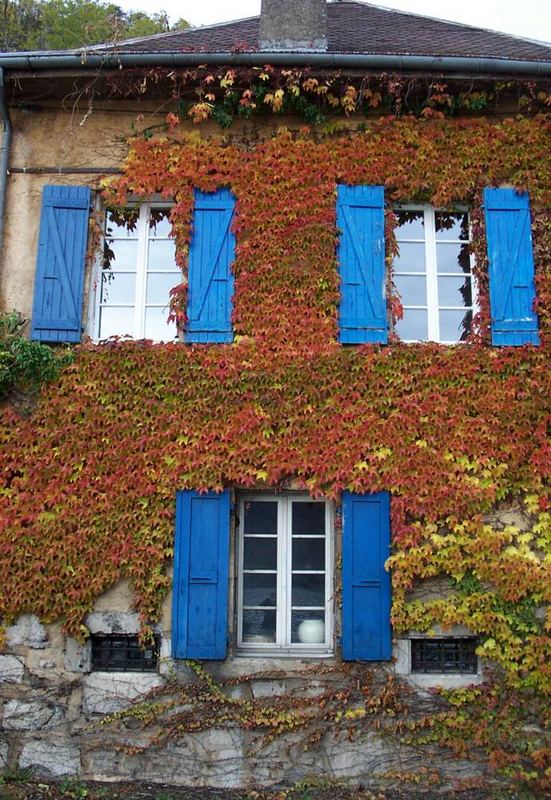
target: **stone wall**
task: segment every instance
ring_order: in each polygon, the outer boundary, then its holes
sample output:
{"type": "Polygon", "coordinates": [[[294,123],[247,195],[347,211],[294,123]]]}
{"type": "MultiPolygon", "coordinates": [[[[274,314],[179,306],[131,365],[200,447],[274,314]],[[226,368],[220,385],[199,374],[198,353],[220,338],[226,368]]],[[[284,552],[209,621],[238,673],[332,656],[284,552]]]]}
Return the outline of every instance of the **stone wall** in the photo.
{"type": "MultiPolygon", "coordinates": [[[[236,787],[290,783],[309,776],[353,779],[375,786],[384,776],[415,772],[427,768],[427,751],[399,744],[398,740],[381,737],[371,732],[354,741],[328,734],[306,750],[301,734],[285,735],[261,747],[258,733],[232,724],[183,735],[163,746],[133,755],[122,749],[144,745],[152,738],[137,718],[124,718],[103,727],[99,724],[106,714],[121,711],[156,687],[193,682],[198,678],[185,664],[170,660],[170,597],[157,630],[161,644],[159,673],[91,672],[90,646],[64,636],[59,625],[43,625],[35,616],[23,615],[7,632],[7,645],[0,657],[0,766],[29,768],[36,777],[53,779],[73,775],[94,781],[143,780],[193,786],[236,787]]],[[[338,663],[336,659],[277,659],[233,657],[224,662],[203,664],[217,680],[242,679],[224,691],[242,699],[274,699],[286,695],[318,697],[330,688],[337,690],[343,677],[339,670],[324,669],[338,663]],[[316,675],[315,664],[323,666],[316,675]]],[[[137,633],[138,616],[130,611],[131,592],[124,580],[98,600],[94,612],[85,619],[91,633],[137,633]]],[[[480,774],[480,766],[433,753],[430,764],[448,785],[458,778],[480,774]]],[[[417,713],[429,713],[435,701],[424,688],[416,687],[407,702],[417,713]]],[[[382,679],[387,672],[407,671],[403,653],[406,640],[397,642],[398,662],[388,666],[376,666],[373,673],[382,679]]]]}

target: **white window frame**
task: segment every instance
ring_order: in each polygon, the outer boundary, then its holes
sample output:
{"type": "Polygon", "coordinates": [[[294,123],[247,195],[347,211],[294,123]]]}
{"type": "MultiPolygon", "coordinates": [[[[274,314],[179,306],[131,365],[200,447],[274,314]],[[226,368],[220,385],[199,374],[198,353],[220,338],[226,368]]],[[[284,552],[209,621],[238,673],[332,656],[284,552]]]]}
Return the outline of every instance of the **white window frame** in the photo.
{"type": "MultiPolygon", "coordinates": [[[[239,501],[237,563],[237,651],[244,654],[274,656],[331,656],[334,652],[334,605],[333,601],[334,589],[333,581],[334,569],[334,507],[330,501],[315,501],[310,495],[288,492],[283,494],[254,493],[241,496],[239,501]],[[292,533],[292,502],[324,502],[325,508],[325,641],[317,645],[302,643],[291,643],[292,533]],[[262,643],[243,642],[243,581],[244,533],[245,503],[251,501],[278,502],[277,515],[277,581],[276,642],[262,643]]],[[[304,571],[313,574],[313,569],[304,571]]]]}
{"type": "MultiPolygon", "coordinates": [[[[435,216],[437,212],[462,213],[468,213],[468,209],[464,207],[456,207],[451,210],[438,208],[428,204],[406,204],[393,207],[395,212],[406,211],[422,212],[424,216],[424,240],[417,238],[405,238],[403,242],[424,243],[425,256],[427,300],[426,306],[407,304],[409,309],[427,310],[427,339],[401,339],[406,343],[412,343],[422,341],[431,341],[443,344],[453,345],[462,344],[461,340],[445,340],[440,337],[440,331],[439,310],[465,310],[465,314],[471,309],[473,317],[478,313],[478,289],[474,273],[474,257],[471,251],[469,256],[472,299],[472,307],[464,307],[439,305],[438,296],[438,277],[461,277],[458,273],[438,273],[437,257],[435,216]]],[[[399,275],[410,276],[418,276],[423,273],[395,270],[399,275]]],[[[472,239],[469,219],[469,237],[467,241],[461,243],[470,245],[472,239]]],[[[447,240],[452,244],[456,240],[447,240]]]]}
{"type": "MultiPolygon", "coordinates": [[[[138,208],[135,236],[137,240],[137,249],[136,270],[120,270],[116,268],[112,271],[136,275],[136,284],[134,296],[134,303],[117,303],[115,307],[134,308],[133,332],[120,332],[121,336],[128,335],[137,340],[145,339],[145,327],[146,307],[160,307],[159,304],[150,303],[146,305],[146,297],[148,270],[149,224],[149,216],[151,209],[158,210],[167,210],[172,208],[173,203],[152,202],[144,203],[139,206],[128,206],[128,209],[138,208]]],[[[102,277],[105,271],[100,257],[97,261],[93,276],[92,290],[94,295],[94,302],[90,304],[92,312],[89,328],[94,341],[100,341],[100,330],[101,310],[102,306],[109,307],[108,303],[101,303],[102,289],[102,277]]],[[[108,211],[105,211],[104,228],[102,236],[102,244],[107,239],[117,241],[117,237],[107,236],[108,211]]],[[[172,340],[168,336],[161,341],[180,341],[181,335],[177,333],[172,340]]],[[[173,270],[154,269],[154,273],[171,274],[173,270]]],[[[166,299],[166,313],[168,318],[169,308],[169,297],[166,299]]]]}

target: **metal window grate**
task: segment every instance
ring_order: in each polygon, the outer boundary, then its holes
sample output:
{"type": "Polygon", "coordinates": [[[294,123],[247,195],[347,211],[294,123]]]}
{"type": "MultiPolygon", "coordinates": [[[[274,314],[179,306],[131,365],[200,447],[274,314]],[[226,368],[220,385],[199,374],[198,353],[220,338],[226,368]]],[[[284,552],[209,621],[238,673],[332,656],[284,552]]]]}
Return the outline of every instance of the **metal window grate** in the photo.
{"type": "Polygon", "coordinates": [[[416,673],[454,673],[473,674],[477,672],[476,639],[471,637],[453,637],[438,639],[411,639],[411,672],[416,673]]]}
{"type": "Polygon", "coordinates": [[[155,644],[142,649],[137,636],[125,635],[95,635],[91,637],[92,651],[92,670],[100,671],[155,672],[157,667],[158,657],[159,641],[155,638],[155,644]]]}

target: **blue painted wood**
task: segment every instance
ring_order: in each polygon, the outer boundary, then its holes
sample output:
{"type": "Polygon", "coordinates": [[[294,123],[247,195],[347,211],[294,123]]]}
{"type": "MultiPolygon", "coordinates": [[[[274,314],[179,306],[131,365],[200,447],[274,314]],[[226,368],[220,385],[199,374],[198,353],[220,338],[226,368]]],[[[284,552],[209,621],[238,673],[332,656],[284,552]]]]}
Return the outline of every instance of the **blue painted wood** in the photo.
{"type": "Polygon", "coordinates": [[[206,193],[195,189],[195,199],[192,234],[189,255],[188,280],[187,327],[184,341],[192,343],[229,342],[233,340],[231,317],[233,286],[233,276],[231,268],[235,252],[235,237],[230,227],[235,207],[235,199],[228,188],[219,188],[215,193],[206,193]]]}
{"type": "Polygon", "coordinates": [[[339,185],[337,189],[337,226],[340,232],[338,248],[338,258],[341,283],[341,297],[339,313],[339,341],[344,344],[387,343],[387,324],[385,278],[384,219],[384,188],[380,186],[353,186],[339,185]]]}
{"type": "Polygon", "coordinates": [[[529,197],[527,193],[518,193],[513,189],[505,188],[489,189],[484,189],[483,198],[488,249],[492,344],[500,346],[520,346],[526,344],[539,344],[538,321],[534,310],[535,292],[533,251],[532,246],[529,197]]]}
{"type": "Polygon", "coordinates": [[[177,492],[176,501],[173,595],[172,648],[174,658],[209,659],[222,659],[226,658],[227,635],[229,547],[230,503],[229,489],[219,493],[210,492],[203,494],[193,491],[186,490],[177,492]]]}
{"type": "Polygon", "coordinates": [[[391,592],[390,574],[383,567],[390,554],[390,497],[386,491],[366,496],[344,491],[343,497],[342,620],[342,656],[344,660],[378,661],[391,659],[391,628],[390,624],[391,592]]]}
{"type": "Polygon", "coordinates": [[[32,339],[50,342],[79,342],[81,337],[84,274],[91,192],[89,187],[45,185],[43,189],[42,206],[37,256],[31,334],[32,339]]]}

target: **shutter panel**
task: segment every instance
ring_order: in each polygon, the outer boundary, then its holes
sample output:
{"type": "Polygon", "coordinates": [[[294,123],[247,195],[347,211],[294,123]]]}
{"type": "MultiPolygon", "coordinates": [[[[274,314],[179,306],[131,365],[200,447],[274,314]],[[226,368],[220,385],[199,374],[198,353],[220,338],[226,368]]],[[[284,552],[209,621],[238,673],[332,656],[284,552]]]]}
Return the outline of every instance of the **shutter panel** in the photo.
{"type": "Polygon", "coordinates": [[[227,634],[229,547],[230,503],[228,489],[221,493],[210,492],[202,495],[194,491],[177,492],[174,561],[172,638],[174,658],[209,659],[222,659],[226,658],[227,634]]]}
{"type": "Polygon", "coordinates": [[[385,289],[384,212],[384,190],[382,186],[351,186],[339,185],[337,192],[337,225],[340,232],[338,256],[341,284],[341,298],[339,316],[339,342],[357,344],[369,342],[387,343],[387,323],[385,289]]]}
{"type": "Polygon", "coordinates": [[[492,344],[504,346],[518,346],[526,344],[539,344],[538,323],[537,316],[533,308],[535,297],[534,268],[532,245],[529,197],[527,193],[518,193],[513,188],[484,189],[484,206],[488,249],[492,344]]]}
{"type": "Polygon", "coordinates": [[[390,607],[391,603],[390,575],[383,567],[390,554],[390,501],[388,492],[366,495],[344,492],[343,497],[343,548],[342,571],[343,596],[342,615],[342,656],[344,660],[361,660],[370,661],[391,660],[391,649],[390,607]]]}
{"type": "Polygon", "coordinates": [[[43,190],[41,219],[38,245],[31,335],[32,339],[50,342],[80,342],[85,261],[91,193],[89,187],[46,185],[43,190]]]}
{"type": "Polygon", "coordinates": [[[213,193],[204,193],[196,189],[193,222],[193,229],[189,252],[187,326],[185,341],[190,343],[231,342],[233,338],[231,323],[231,303],[233,292],[233,277],[231,269],[235,251],[235,237],[230,228],[236,200],[228,189],[221,188],[213,193]]]}

